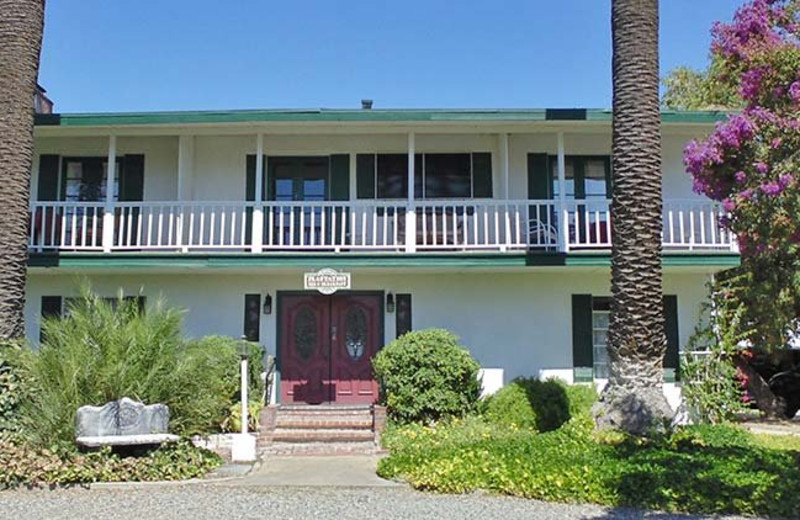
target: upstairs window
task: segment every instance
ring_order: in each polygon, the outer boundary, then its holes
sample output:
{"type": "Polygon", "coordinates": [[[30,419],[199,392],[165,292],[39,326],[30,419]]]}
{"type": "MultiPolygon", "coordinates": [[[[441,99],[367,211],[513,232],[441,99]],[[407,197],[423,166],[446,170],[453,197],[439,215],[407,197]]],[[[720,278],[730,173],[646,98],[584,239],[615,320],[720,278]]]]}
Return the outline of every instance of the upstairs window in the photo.
{"type": "MultiPolygon", "coordinates": [[[[73,202],[105,202],[108,166],[108,159],[96,158],[64,158],[64,169],[62,185],[62,200],[73,202]]],[[[119,200],[120,176],[122,161],[118,158],[114,176],[113,201],[119,200]]]]}
{"type": "MultiPolygon", "coordinates": [[[[420,199],[451,199],[492,198],[492,174],[491,153],[427,153],[415,155],[415,176],[414,197],[420,199]]],[[[408,154],[385,154],[369,155],[361,154],[358,161],[359,168],[358,175],[359,183],[368,183],[359,187],[360,198],[397,199],[405,199],[408,195],[408,154]],[[367,184],[374,183],[374,187],[367,184]]]]}
{"type": "MultiPolygon", "coordinates": [[[[606,199],[611,196],[611,181],[610,160],[609,156],[565,156],[565,183],[564,187],[567,200],[606,199]]],[[[550,168],[554,197],[557,198],[559,193],[559,185],[557,157],[550,156],[550,168]]]]}

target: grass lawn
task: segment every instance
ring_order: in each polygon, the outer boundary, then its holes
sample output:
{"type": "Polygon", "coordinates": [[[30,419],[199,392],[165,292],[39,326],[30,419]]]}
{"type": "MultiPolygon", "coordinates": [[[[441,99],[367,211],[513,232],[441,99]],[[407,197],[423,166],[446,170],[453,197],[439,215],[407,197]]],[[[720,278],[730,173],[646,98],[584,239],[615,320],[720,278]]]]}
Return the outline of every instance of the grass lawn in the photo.
{"type": "Polygon", "coordinates": [[[683,428],[670,435],[648,440],[635,439],[618,434],[597,434],[589,417],[577,416],[555,431],[544,433],[490,424],[483,418],[469,418],[429,427],[417,425],[390,427],[384,435],[384,443],[391,455],[380,462],[378,472],[382,477],[404,479],[417,489],[446,493],[463,493],[481,489],[502,494],[560,502],[588,502],[614,506],[628,506],[672,512],[712,513],[733,513],[765,516],[800,517],[800,438],[753,435],[732,426],[700,426],[683,428]]]}

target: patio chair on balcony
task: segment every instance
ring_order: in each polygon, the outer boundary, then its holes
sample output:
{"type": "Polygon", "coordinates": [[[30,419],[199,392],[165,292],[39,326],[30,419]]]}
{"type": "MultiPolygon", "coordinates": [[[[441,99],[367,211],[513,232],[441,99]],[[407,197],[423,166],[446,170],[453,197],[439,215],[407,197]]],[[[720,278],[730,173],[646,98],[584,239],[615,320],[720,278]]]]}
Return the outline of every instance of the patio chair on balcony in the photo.
{"type": "Polygon", "coordinates": [[[558,245],[558,231],[556,227],[548,223],[538,219],[531,219],[529,222],[529,244],[531,248],[536,248],[555,249],[558,245]]]}

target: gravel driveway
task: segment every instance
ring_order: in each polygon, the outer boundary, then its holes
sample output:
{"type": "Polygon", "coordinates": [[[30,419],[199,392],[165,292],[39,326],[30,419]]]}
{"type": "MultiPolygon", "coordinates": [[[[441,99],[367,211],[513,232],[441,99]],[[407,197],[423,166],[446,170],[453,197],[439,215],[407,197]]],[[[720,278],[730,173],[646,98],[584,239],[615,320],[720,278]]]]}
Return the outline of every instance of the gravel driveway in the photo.
{"type": "Polygon", "coordinates": [[[199,520],[246,519],[307,520],[313,518],[325,519],[362,520],[371,518],[390,519],[422,519],[439,518],[491,520],[540,519],[546,520],[579,519],[636,519],[705,518],[642,513],[628,510],[609,510],[594,506],[554,504],[481,494],[459,496],[424,494],[405,487],[373,488],[289,487],[238,486],[235,480],[223,483],[179,484],[121,486],[117,488],[72,489],[51,491],[29,490],[0,492],[0,519],[120,519],[153,520],[186,518],[199,520]]]}

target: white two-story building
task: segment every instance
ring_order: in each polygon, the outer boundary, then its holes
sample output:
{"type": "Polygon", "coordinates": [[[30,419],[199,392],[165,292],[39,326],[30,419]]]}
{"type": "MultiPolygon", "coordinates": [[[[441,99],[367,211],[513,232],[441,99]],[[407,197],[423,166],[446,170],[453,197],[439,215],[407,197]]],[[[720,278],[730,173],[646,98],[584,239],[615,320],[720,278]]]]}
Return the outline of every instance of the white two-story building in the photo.
{"type": "MultiPolygon", "coordinates": [[[[370,403],[377,397],[369,360],[381,346],[408,330],[440,326],[455,332],[485,369],[501,369],[505,382],[516,376],[559,376],[574,382],[606,377],[605,335],[610,291],[610,192],[611,112],[600,110],[364,110],[273,110],[214,112],[37,115],[30,227],[30,262],[26,309],[27,333],[33,344],[39,339],[41,316],[59,314],[85,276],[102,295],[144,295],[146,306],[160,296],[186,310],[185,325],[189,336],[220,334],[260,341],[277,358],[278,402],[370,403]],[[323,269],[335,269],[340,275],[305,276],[323,269]]],[[[663,231],[664,299],[669,350],[664,364],[668,380],[675,378],[679,351],[693,331],[709,275],[740,263],[734,240],[719,225],[720,207],[692,192],[691,180],[682,167],[682,149],[689,139],[707,134],[723,113],[663,113],[664,226],[663,231]]]]}

